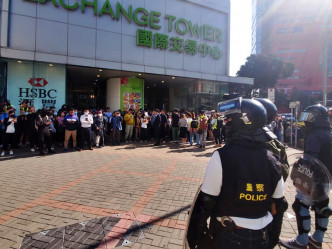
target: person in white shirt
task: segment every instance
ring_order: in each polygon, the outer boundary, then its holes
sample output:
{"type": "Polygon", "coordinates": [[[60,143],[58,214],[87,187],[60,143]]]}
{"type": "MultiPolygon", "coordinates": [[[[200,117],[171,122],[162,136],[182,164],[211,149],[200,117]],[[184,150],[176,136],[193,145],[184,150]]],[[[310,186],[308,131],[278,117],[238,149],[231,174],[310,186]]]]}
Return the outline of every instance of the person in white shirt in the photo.
{"type": "Polygon", "coordinates": [[[141,141],[147,141],[148,135],[148,122],[149,124],[148,113],[146,112],[144,113],[143,114],[141,118],[141,141]]]}
{"type": "Polygon", "coordinates": [[[83,116],[82,114],[80,118],[81,128],[81,144],[80,149],[81,151],[84,147],[85,142],[87,142],[89,149],[89,150],[93,150],[92,145],[92,140],[91,138],[92,134],[91,130],[91,126],[93,123],[93,119],[92,115],[89,114],[89,110],[85,108],[83,116]]]}
{"type": "Polygon", "coordinates": [[[180,137],[183,145],[184,143],[185,145],[187,138],[188,124],[186,115],[185,114],[181,114],[180,119],[178,123],[178,125],[180,129],[180,137]]]}
{"type": "Polygon", "coordinates": [[[11,148],[9,152],[10,155],[13,155],[13,149],[18,147],[17,146],[15,131],[15,124],[17,123],[17,119],[15,116],[15,112],[13,111],[9,111],[8,114],[9,115],[8,117],[4,119],[4,124],[5,128],[4,139],[3,147],[2,149],[1,156],[5,156],[5,152],[8,148],[8,144],[12,145],[11,146],[11,148]]]}

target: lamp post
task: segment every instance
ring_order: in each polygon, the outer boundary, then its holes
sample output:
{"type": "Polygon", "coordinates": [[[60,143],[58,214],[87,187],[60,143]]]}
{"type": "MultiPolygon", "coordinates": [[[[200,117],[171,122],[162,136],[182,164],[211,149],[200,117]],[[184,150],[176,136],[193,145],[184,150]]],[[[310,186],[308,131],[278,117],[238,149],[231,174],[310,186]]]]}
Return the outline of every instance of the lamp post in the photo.
{"type": "Polygon", "coordinates": [[[322,70],[323,72],[323,105],[326,106],[327,106],[327,65],[328,41],[328,32],[327,28],[328,18],[328,12],[327,10],[324,16],[323,31],[323,66],[322,70]]]}

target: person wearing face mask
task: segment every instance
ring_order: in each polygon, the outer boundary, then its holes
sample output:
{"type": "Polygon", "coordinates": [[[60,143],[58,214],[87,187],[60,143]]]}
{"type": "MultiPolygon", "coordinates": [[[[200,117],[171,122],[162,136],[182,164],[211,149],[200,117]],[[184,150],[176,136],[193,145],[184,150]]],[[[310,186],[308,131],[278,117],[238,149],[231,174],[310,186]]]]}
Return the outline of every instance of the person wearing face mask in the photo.
{"type": "Polygon", "coordinates": [[[92,136],[91,130],[91,126],[93,123],[93,117],[89,114],[89,110],[85,108],[83,116],[82,114],[80,118],[81,128],[81,145],[80,149],[81,151],[84,147],[85,142],[87,142],[89,149],[89,150],[93,150],[92,147],[91,135],[92,136]]]}
{"type": "Polygon", "coordinates": [[[17,148],[16,142],[17,142],[15,131],[15,126],[17,122],[17,118],[15,116],[15,112],[11,110],[8,113],[9,116],[6,118],[4,120],[5,131],[4,142],[2,150],[1,156],[4,156],[5,155],[5,151],[8,150],[8,145],[11,144],[11,148],[9,152],[10,155],[13,155],[13,149],[17,148]]]}
{"type": "Polygon", "coordinates": [[[93,118],[93,123],[94,129],[96,136],[96,141],[95,139],[96,147],[99,148],[100,148],[104,146],[104,132],[106,125],[106,121],[103,116],[102,112],[103,111],[99,110],[97,116],[93,118]]]}
{"type": "Polygon", "coordinates": [[[74,110],[70,108],[68,113],[64,118],[65,134],[64,147],[64,151],[67,152],[68,150],[68,142],[71,136],[73,140],[73,145],[74,149],[79,150],[79,149],[77,146],[77,139],[76,141],[77,136],[77,132],[79,120],[77,116],[77,115],[74,114],[74,110]]]}

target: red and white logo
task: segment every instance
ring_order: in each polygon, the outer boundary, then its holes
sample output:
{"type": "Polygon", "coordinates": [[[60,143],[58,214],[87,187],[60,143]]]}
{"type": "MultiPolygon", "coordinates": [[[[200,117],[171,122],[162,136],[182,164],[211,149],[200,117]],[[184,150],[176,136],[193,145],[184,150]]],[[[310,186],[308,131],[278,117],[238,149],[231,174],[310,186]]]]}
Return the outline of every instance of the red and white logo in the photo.
{"type": "Polygon", "coordinates": [[[48,80],[47,82],[44,78],[30,78],[28,82],[33,86],[36,87],[43,87],[47,85],[48,84],[48,80]]]}

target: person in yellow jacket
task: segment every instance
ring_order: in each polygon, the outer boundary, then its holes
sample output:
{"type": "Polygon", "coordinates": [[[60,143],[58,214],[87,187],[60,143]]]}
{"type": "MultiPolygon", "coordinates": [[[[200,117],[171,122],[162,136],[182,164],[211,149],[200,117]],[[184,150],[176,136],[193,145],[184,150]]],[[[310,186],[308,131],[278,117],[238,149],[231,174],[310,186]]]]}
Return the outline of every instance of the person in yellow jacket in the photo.
{"type": "Polygon", "coordinates": [[[125,125],[126,123],[125,134],[125,141],[127,142],[131,140],[133,133],[133,129],[135,121],[132,108],[131,110],[130,108],[126,115],[125,113],[124,119],[125,125]]]}
{"type": "Polygon", "coordinates": [[[218,114],[214,114],[211,121],[213,134],[215,141],[215,147],[221,147],[221,132],[223,124],[223,120],[221,118],[218,114]]]}

